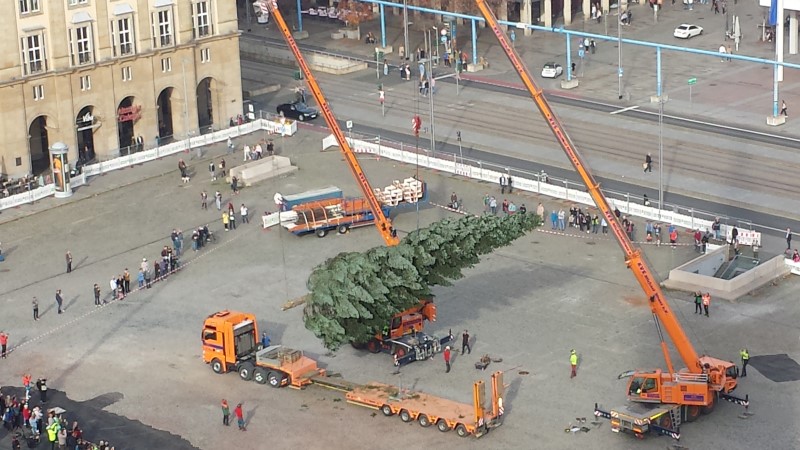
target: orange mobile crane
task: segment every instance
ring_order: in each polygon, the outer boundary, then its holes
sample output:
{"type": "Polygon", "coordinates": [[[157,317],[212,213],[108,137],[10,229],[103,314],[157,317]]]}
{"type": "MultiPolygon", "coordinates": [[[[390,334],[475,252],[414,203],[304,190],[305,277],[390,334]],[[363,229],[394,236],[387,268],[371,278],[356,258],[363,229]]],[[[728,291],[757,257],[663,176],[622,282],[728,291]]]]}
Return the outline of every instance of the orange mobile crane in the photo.
{"type": "MultiPolygon", "coordinates": [[[[341,150],[368,203],[374,218],[374,222],[388,246],[393,246],[399,243],[396,233],[385,213],[357,159],[342,131],[320,87],[311,71],[279,10],[275,1],[268,1],[268,7],[302,71],[310,89],[320,108],[327,124],[334,135],[341,150]]],[[[428,359],[441,350],[442,346],[453,339],[452,332],[443,338],[431,336],[422,332],[423,323],[422,316],[431,321],[435,321],[435,307],[431,300],[421,300],[419,304],[395,315],[391,324],[391,335],[379,334],[365,345],[374,353],[384,351],[392,353],[395,357],[395,364],[400,365],[419,360],[428,359]]]]}
{"type": "Polygon", "coordinates": [[[371,211],[375,218],[374,222],[385,242],[390,246],[397,245],[399,241],[390,220],[386,215],[356,157],[344,135],[320,87],[302,55],[300,50],[278,8],[275,0],[266,1],[270,12],[284,37],[298,64],[329,128],[335,137],[352,173],[369,204],[371,211]]]}
{"type": "Polygon", "coordinates": [[[496,18],[485,0],[475,0],[482,14],[568,158],[588,189],[589,193],[610,227],[626,258],[626,265],[633,273],[647,297],[654,318],[667,368],[666,372],[660,369],[631,372],[626,396],[634,405],[617,410],[603,411],[595,405],[595,415],[611,419],[613,431],[630,431],[639,437],[650,431],[679,438],[678,426],[684,421],[689,422],[695,420],[701,413],[711,413],[720,398],[747,407],[750,401],[729,395],[737,386],[738,371],[735,364],[705,355],[699,356],[680,325],[640,249],[636,247],[627,236],[587,165],[580,155],[528,70],[500,27],[496,18]],[[661,327],[667,332],[686,367],[676,372],[673,367],[661,327]]]}

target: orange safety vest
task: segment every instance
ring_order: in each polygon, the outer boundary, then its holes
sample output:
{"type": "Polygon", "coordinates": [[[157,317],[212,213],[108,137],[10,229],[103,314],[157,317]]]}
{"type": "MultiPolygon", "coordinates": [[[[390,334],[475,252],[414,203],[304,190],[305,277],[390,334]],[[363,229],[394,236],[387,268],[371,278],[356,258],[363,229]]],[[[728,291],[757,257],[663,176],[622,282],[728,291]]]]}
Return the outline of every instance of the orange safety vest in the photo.
{"type": "Polygon", "coordinates": [[[710,305],[710,301],[711,299],[710,294],[706,294],[702,296],[703,305],[705,306],[709,306],[710,305]]]}

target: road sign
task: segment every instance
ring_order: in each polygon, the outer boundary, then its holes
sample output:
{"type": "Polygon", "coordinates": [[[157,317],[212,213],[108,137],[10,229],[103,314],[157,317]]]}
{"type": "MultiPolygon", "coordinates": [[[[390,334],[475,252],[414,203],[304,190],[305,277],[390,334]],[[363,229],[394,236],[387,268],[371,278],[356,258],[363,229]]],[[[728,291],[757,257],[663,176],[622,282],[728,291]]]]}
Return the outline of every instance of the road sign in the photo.
{"type": "Polygon", "coordinates": [[[697,78],[689,78],[687,82],[689,86],[690,85],[695,85],[697,82],[697,78]]]}
{"type": "Polygon", "coordinates": [[[346,127],[349,131],[350,130],[353,128],[353,122],[352,120],[348,120],[347,122],[346,120],[346,127]]]}

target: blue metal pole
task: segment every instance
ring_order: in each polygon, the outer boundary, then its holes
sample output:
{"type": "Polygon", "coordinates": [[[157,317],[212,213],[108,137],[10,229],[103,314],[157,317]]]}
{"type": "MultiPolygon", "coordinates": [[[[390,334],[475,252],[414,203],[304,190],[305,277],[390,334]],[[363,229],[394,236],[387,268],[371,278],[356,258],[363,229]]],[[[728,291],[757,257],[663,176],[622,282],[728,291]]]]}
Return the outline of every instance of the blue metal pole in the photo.
{"type": "Polygon", "coordinates": [[[657,95],[660,100],[662,93],[662,82],[661,59],[661,47],[656,47],[657,65],[657,95]]]}
{"type": "Polygon", "coordinates": [[[567,81],[570,81],[572,79],[571,62],[571,34],[568,32],[566,32],[566,56],[567,58],[566,63],[567,81]]]}
{"type": "Polygon", "coordinates": [[[298,27],[298,31],[303,31],[302,19],[302,15],[301,10],[302,9],[301,0],[297,0],[297,7],[298,27]]]}
{"type": "Polygon", "coordinates": [[[778,83],[779,73],[779,65],[774,63],[773,91],[773,117],[777,117],[779,113],[778,108],[778,96],[779,94],[778,89],[779,81],[778,83]]]}
{"type": "Polygon", "coordinates": [[[476,20],[473,19],[471,22],[472,40],[472,64],[477,64],[478,60],[477,51],[477,37],[476,24],[476,20]]]}
{"type": "Polygon", "coordinates": [[[381,30],[381,37],[382,47],[385,48],[386,46],[386,36],[385,21],[385,17],[384,4],[380,4],[379,7],[380,16],[381,30]]]}

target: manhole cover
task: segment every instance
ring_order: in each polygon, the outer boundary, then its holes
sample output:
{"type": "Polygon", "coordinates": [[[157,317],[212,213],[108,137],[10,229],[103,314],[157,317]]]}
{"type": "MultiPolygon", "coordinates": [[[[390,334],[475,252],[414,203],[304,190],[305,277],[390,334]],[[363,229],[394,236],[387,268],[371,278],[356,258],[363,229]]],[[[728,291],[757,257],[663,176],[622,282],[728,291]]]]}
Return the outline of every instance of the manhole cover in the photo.
{"type": "Polygon", "coordinates": [[[586,244],[589,245],[596,245],[596,242],[592,241],[587,241],[586,244]]]}
{"type": "Polygon", "coordinates": [[[519,373],[518,371],[519,375],[529,375],[529,372],[527,371],[519,371],[519,373]]]}

